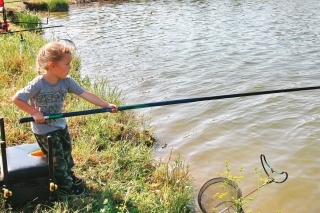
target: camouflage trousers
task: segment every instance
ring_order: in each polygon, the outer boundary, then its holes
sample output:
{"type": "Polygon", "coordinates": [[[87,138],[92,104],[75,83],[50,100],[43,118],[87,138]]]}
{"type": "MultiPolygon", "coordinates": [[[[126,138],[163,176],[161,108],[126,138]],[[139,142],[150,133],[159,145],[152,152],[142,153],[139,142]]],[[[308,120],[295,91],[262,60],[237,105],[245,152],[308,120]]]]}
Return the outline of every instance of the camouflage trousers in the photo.
{"type": "Polygon", "coordinates": [[[53,144],[53,159],[54,175],[55,181],[59,187],[66,188],[70,188],[73,183],[71,175],[72,171],[72,167],[74,166],[74,162],[71,154],[72,150],[72,146],[70,134],[67,127],[64,129],[58,130],[44,134],[34,134],[39,145],[43,153],[47,155],[48,151],[48,147],[47,136],[51,135],[53,144]]]}

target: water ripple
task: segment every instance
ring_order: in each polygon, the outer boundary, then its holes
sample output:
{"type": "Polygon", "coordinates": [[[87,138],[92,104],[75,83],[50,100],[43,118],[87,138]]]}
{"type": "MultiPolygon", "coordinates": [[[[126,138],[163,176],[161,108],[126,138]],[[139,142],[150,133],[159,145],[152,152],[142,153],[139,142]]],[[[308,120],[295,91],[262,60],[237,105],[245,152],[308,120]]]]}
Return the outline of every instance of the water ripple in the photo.
{"type": "MultiPolygon", "coordinates": [[[[187,98],[310,86],[318,85],[320,60],[319,56],[320,44],[319,34],[320,6],[317,0],[269,1],[226,1],[192,0],[166,1],[151,1],[129,2],[116,4],[100,3],[73,6],[68,14],[62,13],[52,18],[51,23],[63,24],[67,27],[53,30],[45,33],[48,38],[70,36],[75,42],[82,61],[82,74],[94,78],[107,77],[112,86],[119,86],[125,95],[126,104],[131,104],[187,98]]],[[[320,136],[317,98],[320,91],[308,91],[210,101],[146,109],[138,111],[153,115],[153,124],[160,142],[169,144],[166,149],[156,150],[156,157],[163,158],[181,153],[185,156],[195,177],[195,187],[199,188],[206,181],[225,169],[224,160],[230,160],[232,170],[237,171],[241,164],[245,166],[244,174],[245,178],[241,187],[244,195],[256,188],[256,176],[252,168],[261,168],[259,154],[265,154],[272,165],[290,174],[287,183],[265,187],[251,207],[256,212],[275,212],[281,208],[284,212],[320,212],[320,206],[317,199],[320,195],[320,186],[315,180],[320,179],[318,154],[320,150],[318,144],[320,136]]]]}

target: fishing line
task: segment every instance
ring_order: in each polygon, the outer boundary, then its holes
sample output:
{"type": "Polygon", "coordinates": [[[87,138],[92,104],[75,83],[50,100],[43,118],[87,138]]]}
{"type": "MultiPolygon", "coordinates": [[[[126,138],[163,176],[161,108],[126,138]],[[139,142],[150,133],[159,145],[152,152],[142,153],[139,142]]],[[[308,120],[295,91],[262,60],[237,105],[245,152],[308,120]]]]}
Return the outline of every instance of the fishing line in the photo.
{"type": "MultiPolygon", "coordinates": [[[[65,28],[65,31],[62,31],[68,36],[66,36],[67,38],[57,35],[60,33],[56,32],[56,29],[54,28],[50,31],[51,33],[51,39],[52,37],[51,41],[60,41],[64,42],[68,45],[71,45],[75,50],[76,48],[76,46],[74,42],[73,43],[73,39],[68,33],[68,28],[66,26],[62,26],[65,28]]],[[[60,30],[59,32],[61,32],[60,30]]]]}

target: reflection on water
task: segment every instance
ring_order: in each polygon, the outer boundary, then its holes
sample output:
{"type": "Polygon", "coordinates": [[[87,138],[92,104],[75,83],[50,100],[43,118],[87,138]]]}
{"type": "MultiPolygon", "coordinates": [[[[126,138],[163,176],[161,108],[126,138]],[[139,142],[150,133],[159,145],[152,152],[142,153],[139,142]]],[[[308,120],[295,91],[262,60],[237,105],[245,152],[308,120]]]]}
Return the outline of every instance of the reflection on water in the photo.
{"type": "MultiPolygon", "coordinates": [[[[72,6],[68,14],[64,13],[51,18],[51,24],[64,24],[64,28],[48,30],[45,36],[49,39],[55,37],[72,39],[76,44],[82,60],[82,73],[93,79],[104,77],[109,79],[111,86],[118,86],[125,95],[125,103],[130,104],[258,91],[311,86],[319,85],[320,7],[317,0],[269,1],[246,1],[242,0],[200,1],[182,0],[184,1],[147,1],[116,4],[100,3],[72,6]]],[[[156,150],[156,158],[167,158],[172,150],[174,156],[181,153],[188,163],[198,189],[208,180],[225,170],[225,161],[230,159],[230,168],[237,175],[240,166],[244,166],[244,179],[240,185],[244,196],[257,188],[257,177],[253,168],[261,169],[259,154],[265,154],[269,162],[276,170],[289,172],[289,179],[284,184],[271,184],[263,188],[250,207],[256,212],[275,212],[279,210],[286,212],[320,212],[320,205],[318,201],[320,189],[319,151],[319,105],[317,101],[320,91],[310,91],[237,98],[142,109],[138,112],[153,116],[152,123],[156,129],[156,134],[161,144],[168,143],[167,148],[156,150]]]]}

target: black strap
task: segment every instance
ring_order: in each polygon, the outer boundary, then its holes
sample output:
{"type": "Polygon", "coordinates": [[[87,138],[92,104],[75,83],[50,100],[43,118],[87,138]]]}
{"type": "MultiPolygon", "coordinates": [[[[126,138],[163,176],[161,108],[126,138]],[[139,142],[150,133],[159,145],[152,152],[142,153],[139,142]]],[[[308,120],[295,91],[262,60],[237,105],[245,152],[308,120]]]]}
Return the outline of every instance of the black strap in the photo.
{"type": "Polygon", "coordinates": [[[288,173],[283,171],[281,172],[279,172],[275,170],[272,168],[271,167],[268,163],[266,159],[265,155],[261,154],[260,157],[262,166],[265,172],[269,178],[271,180],[268,182],[282,183],[286,181],[288,177],[288,173]],[[274,178],[270,176],[265,167],[265,164],[269,167],[272,173],[274,173],[274,172],[278,174],[285,174],[285,178],[281,181],[278,181],[274,179],[274,178]]]}

